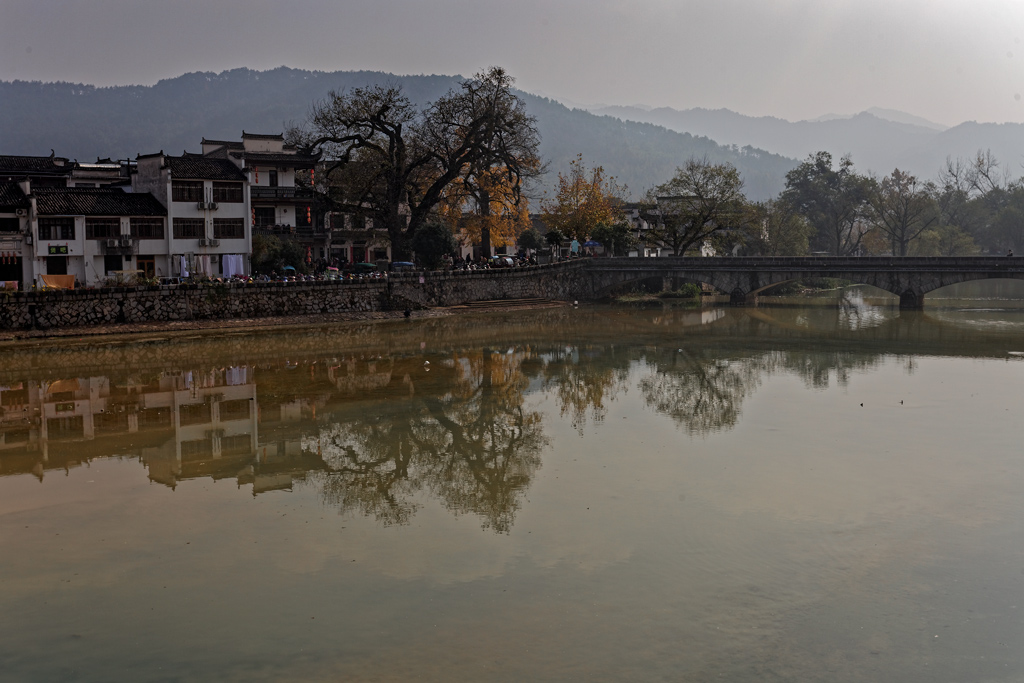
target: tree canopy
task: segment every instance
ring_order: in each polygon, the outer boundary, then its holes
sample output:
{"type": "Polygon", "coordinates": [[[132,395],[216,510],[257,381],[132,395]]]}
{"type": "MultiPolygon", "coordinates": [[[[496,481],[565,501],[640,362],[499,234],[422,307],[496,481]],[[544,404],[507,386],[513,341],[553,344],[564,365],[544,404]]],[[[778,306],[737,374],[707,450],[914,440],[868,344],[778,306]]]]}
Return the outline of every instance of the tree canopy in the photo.
{"type": "Polygon", "coordinates": [[[853,254],[860,245],[867,230],[864,220],[868,209],[868,202],[871,186],[868,178],[856,172],[852,161],[848,156],[842,158],[837,168],[833,168],[832,155],[824,151],[814,154],[786,175],[786,188],[782,195],[783,199],[805,216],[815,230],[812,240],[812,247],[839,256],[853,254]]]}
{"type": "Polygon", "coordinates": [[[716,233],[729,228],[739,227],[742,223],[743,209],[746,201],[742,192],[743,182],[736,168],[727,163],[715,164],[706,159],[690,158],[676,173],[672,179],[649,192],[646,211],[652,225],[649,238],[679,256],[703,242],[716,233]]]}
{"type": "Polygon", "coordinates": [[[522,180],[536,169],[536,147],[539,141],[533,118],[526,114],[522,101],[511,91],[512,80],[502,68],[493,67],[474,76],[421,110],[413,106],[400,87],[379,85],[332,94],[314,107],[306,127],[289,130],[289,139],[309,152],[320,151],[326,163],[327,189],[323,198],[330,209],[368,217],[387,230],[394,259],[408,258],[408,240],[442,201],[446,190],[457,178],[467,182],[483,171],[499,166],[514,196],[518,197],[522,180]]]}
{"type": "Polygon", "coordinates": [[[543,204],[543,217],[549,228],[558,230],[560,234],[571,239],[586,240],[596,226],[603,223],[612,224],[619,218],[622,192],[624,188],[619,188],[614,179],[606,176],[602,166],[587,168],[580,153],[570,164],[568,172],[558,174],[558,188],[554,198],[543,204]]]}

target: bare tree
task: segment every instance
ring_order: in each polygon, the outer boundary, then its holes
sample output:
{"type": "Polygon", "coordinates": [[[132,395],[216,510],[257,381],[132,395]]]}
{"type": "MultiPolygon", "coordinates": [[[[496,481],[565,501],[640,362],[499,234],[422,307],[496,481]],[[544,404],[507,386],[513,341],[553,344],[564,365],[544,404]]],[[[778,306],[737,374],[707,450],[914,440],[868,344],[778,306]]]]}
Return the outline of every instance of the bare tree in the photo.
{"type": "Polygon", "coordinates": [[[872,184],[872,191],[869,197],[869,220],[872,226],[878,229],[889,241],[893,255],[907,256],[909,244],[930,227],[937,222],[939,215],[933,196],[934,187],[931,183],[920,184],[915,176],[896,170],[880,181],[872,184]]]}
{"type": "Polygon", "coordinates": [[[333,209],[369,218],[387,230],[395,259],[405,259],[409,257],[408,239],[429,217],[452,182],[472,169],[502,165],[517,193],[520,183],[528,174],[526,167],[535,160],[538,137],[534,120],[526,114],[522,101],[510,91],[512,80],[501,68],[494,67],[473,77],[423,110],[416,110],[398,86],[377,86],[353,89],[347,93],[330,93],[328,98],[314,106],[306,128],[289,130],[289,139],[309,151],[322,151],[327,179],[324,201],[333,209]]]}

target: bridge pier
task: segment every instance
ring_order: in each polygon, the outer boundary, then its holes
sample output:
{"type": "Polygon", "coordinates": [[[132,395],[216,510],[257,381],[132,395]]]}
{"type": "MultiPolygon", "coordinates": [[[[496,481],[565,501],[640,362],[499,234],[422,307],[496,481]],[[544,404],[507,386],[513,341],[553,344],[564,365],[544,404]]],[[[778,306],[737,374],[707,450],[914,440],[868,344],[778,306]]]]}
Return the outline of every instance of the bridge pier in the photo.
{"type": "Polygon", "coordinates": [[[899,309],[904,310],[922,310],[924,307],[924,294],[912,291],[913,290],[906,290],[899,295],[899,309]]]}
{"type": "Polygon", "coordinates": [[[730,305],[735,306],[758,306],[758,294],[745,292],[737,289],[732,291],[730,294],[730,305]]]}

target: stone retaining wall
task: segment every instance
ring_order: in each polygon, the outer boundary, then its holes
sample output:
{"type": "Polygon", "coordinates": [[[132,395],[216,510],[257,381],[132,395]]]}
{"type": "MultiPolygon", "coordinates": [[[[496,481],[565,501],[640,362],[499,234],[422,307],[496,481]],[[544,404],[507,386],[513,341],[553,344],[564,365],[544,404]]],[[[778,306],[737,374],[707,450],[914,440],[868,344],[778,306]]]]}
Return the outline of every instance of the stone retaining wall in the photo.
{"type": "Polygon", "coordinates": [[[209,319],[251,318],[323,314],[356,311],[377,311],[453,305],[482,300],[520,298],[577,299],[589,281],[581,263],[572,263],[516,269],[418,273],[407,273],[380,280],[273,283],[184,285],[173,287],[129,287],[88,290],[0,293],[0,329],[49,329],[61,327],[209,319]]]}

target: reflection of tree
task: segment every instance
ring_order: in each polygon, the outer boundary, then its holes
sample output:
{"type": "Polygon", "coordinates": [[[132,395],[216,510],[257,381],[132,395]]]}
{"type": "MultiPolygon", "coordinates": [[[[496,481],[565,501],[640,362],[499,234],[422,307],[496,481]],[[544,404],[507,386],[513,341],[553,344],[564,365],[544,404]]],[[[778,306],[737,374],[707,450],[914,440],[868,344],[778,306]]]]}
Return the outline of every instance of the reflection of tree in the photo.
{"type": "Polygon", "coordinates": [[[571,350],[560,349],[547,364],[545,370],[545,387],[555,386],[561,417],[569,416],[572,425],[582,436],[589,412],[591,420],[595,423],[602,422],[606,413],[606,402],[614,400],[618,393],[625,390],[628,373],[628,363],[616,363],[610,352],[586,348],[571,350]]]}
{"type": "Polygon", "coordinates": [[[455,356],[446,367],[439,364],[431,377],[423,368],[406,373],[401,381],[414,389],[414,396],[390,409],[376,410],[360,404],[360,410],[321,434],[320,445],[331,468],[321,483],[324,500],[345,510],[356,509],[390,524],[407,524],[418,507],[413,497],[424,488],[438,496],[455,513],[471,512],[482,517],[486,526],[505,533],[510,529],[522,497],[540,463],[540,453],[545,444],[539,413],[525,410],[523,392],[529,381],[521,372],[522,352],[500,354],[485,350],[455,356]]]}
{"type": "Polygon", "coordinates": [[[647,360],[654,366],[654,372],[640,381],[639,386],[647,405],[670,417],[690,434],[702,436],[735,425],[740,413],[740,406],[744,398],[759,385],[762,374],[773,366],[774,355],[766,354],[760,357],[726,358],[715,358],[708,355],[697,356],[685,350],[663,352],[647,360]]]}
{"type": "Polygon", "coordinates": [[[407,405],[396,411],[365,411],[364,419],[335,424],[320,434],[320,446],[330,469],[320,480],[321,494],[324,501],[343,510],[358,510],[364,514],[373,516],[387,525],[408,523],[418,506],[411,500],[422,485],[415,466],[415,457],[424,450],[430,451],[431,433],[421,434],[422,410],[418,415],[407,405]]]}
{"type": "Polygon", "coordinates": [[[542,434],[540,413],[523,409],[523,392],[529,382],[521,371],[522,353],[497,354],[485,349],[455,358],[458,377],[452,391],[440,397],[425,399],[432,417],[445,433],[442,457],[432,462],[429,479],[431,488],[455,513],[474,512],[485,519],[484,526],[507,532],[519,507],[519,500],[541,463],[540,452],[546,442],[542,434]]]}
{"type": "Polygon", "coordinates": [[[639,386],[647,404],[659,412],[668,415],[690,434],[704,436],[713,432],[733,427],[738,422],[742,401],[759,386],[763,378],[779,371],[789,371],[799,376],[809,388],[828,388],[833,373],[839,386],[846,386],[853,372],[870,369],[880,363],[881,355],[838,350],[811,351],[765,352],[757,356],[730,357],[706,351],[698,355],[682,350],[662,351],[646,358],[654,371],[640,381],[639,386]]]}
{"type": "Polygon", "coordinates": [[[783,358],[783,366],[798,375],[808,387],[823,389],[828,388],[833,372],[838,386],[847,386],[853,372],[866,370],[877,366],[881,358],[878,354],[857,353],[835,350],[837,351],[818,351],[803,353],[786,353],[783,358]]]}

